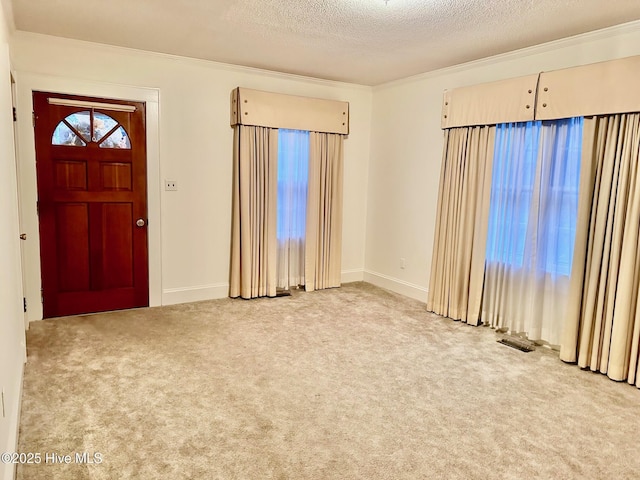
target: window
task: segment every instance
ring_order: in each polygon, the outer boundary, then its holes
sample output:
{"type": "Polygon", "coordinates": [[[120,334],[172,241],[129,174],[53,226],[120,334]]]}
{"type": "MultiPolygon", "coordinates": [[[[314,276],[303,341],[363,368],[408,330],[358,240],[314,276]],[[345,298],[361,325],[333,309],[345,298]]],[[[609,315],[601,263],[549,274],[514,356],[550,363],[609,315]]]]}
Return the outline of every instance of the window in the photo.
{"type": "Polygon", "coordinates": [[[532,269],[549,273],[568,276],[571,270],[576,225],[582,130],[582,117],[556,121],[502,124],[497,126],[492,176],[491,197],[487,243],[487,262],[501,263],[512,267],[532,269]]]}
{"type": "Polygon", "coordinates": [[[278,194],[277,235],[278,239],[304,239],[306,227],[306,204],[309,155],[309,132],[303,131],[280,129],[278,135],[278,194]]]}
{"type": "Polygon", "coordinates": [[[278,195],[277,200],[278,278],[278,287],[283,288],[304,284],[304,243],[306,231],[306,219],[307,197],[309,162],[309,132],[303,131],[280,129],[278,133],[278,195]]]}
{"type": "Polygon", "coordinates": [[[538,148],[541,122],[528,122],[526,123],[512,123],[498,125],[496,129],[495,150],[493,162],[491,193],[491,201],[487,247],[487,261],[496,261],[519,267],[523,265],[524,248],[535,173],[536,159],[538,148]]]}
{"type": "Polygon", "coordinates": [[[90,142],[98,143],[100,148],[129,149],[131,148],[130,140],[124,128],[113,118],[103,113],[86,110],[69,115],[57,125],[52,136],[52,144],[66,146],[78,146],[85,147],[90,142]]]}

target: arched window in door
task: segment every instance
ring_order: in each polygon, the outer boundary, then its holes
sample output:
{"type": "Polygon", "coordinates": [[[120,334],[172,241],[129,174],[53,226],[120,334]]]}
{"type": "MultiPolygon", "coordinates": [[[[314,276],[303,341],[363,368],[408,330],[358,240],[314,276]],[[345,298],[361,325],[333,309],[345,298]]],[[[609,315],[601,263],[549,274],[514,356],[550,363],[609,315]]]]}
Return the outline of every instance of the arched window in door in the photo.
{"type": "Polygon", "coordinates": [[[103,113],[86,110],[70,114],[57,125],[52,136],[52,145],[75,146],[85,147],[89,143],[97,143],[100,148],[129,149],[131,148],[129,137],[124,128],[113,118],[103,113]]]}

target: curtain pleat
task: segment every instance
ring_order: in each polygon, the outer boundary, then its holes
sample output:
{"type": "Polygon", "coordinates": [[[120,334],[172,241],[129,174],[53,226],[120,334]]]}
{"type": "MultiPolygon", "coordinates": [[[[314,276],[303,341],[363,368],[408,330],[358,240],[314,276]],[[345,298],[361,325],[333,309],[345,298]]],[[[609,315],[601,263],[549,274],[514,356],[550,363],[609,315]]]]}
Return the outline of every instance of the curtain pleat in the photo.
{"type": "Polygon", "coordinates": [[[640,145],[640,113],[597,117],[585,119],[585,132],[583,144],[583,166],[578,230],[575,249],[582,248],[584,253],[578,253],[583,261],[575,260],[571,280],[571,300],[560,355],[561,360],[578,363],[580,367],[604,373],[614,380],[625,380],[640,387],[638,376],[638,349],[640,334],[640,303],[638,297],[640,274],[639,234],[640,226],[640,176],[638,168],[640,145]]]}
{"type": "Polygon", "coordinates": [[[277,210],[277,168],[278,134],[277,129],[239,125],[234,128],[234,166],[230,289],[230,297],[252,298],[276,295],[276,259],[277,237],[276,232],[277,210]]]}
{"type": "Polygon", "coordinates": [[[490,195],[491,173],[495,136],[495,126],[452,128],[445,131],[445,146],[441,170],[433,253],[427,305],[427,310],[477,326],[479,321],[482,293],[486,241],[490,195]]]}
{"type": "Polygon", "coordinates": [[[305,260],[305,290],[309,291],[340,286],[341,280],[342,226],[343,186],[343,135],[311,132],[309,139],[310,144],[309,157],[309,171],[305,260]]]}

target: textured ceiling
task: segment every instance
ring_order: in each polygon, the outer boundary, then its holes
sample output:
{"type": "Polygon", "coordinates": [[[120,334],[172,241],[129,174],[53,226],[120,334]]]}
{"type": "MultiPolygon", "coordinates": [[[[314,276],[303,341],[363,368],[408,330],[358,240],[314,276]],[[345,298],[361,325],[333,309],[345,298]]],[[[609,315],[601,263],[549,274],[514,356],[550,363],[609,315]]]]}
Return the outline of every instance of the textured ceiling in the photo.
{"type": "Polygon", "coordinates": [[[640,0],[388,0],[331,0],[82,0],[12,0],[16,29],[21,30],[266,69],[361,84],[374,85],[428,71],[634,20],[640,19],[640,0]]]}

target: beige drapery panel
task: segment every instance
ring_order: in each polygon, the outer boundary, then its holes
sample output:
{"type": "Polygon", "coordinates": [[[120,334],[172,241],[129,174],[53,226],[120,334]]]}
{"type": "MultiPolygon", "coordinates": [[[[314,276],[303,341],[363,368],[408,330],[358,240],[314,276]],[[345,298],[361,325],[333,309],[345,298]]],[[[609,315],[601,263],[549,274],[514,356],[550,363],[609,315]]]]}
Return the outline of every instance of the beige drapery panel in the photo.
{"type": "Polygon", "coordinates": [[[343,189],[343,135],[310,132],[310,144],[305,257],[305,290],[309,291],[340,286],[341,280],[342,224],[343,189]]]}
{"type": "Polygon", "coordinates": [[[251,298],[276,295],[276,259],[277,237],[276,227],[277,213],[277,176],[278,130],[260,127],[239,125],[234,128],[234,159],[232,233],[230,285],[230,297],[251,298]]]}
{"type": "Polygon", "coordinates": [[[634,113],[584,119],[583,168],[581,175],[581,189],[569,305],[560,356],[566,362],[577,362],[579,366],[604,373],[614,380],[625,380],[640,387],[638,364],[638,348],[640,341],[640,302],[638,296],[640,281],[640,247],[639,243],[640,209],[640,173],[639,168],[640,134],[640,114],[634,113]]]}
{"type": "Polygon", "coordinates": [[[478,325],[482,296],[486,243],[491,187],[491,180],[495,133],[495,126],[451,128],[445,131],[445,147],[441,171],[436,224],[427,307],[429,311],[474,325],[478,325]]]}

